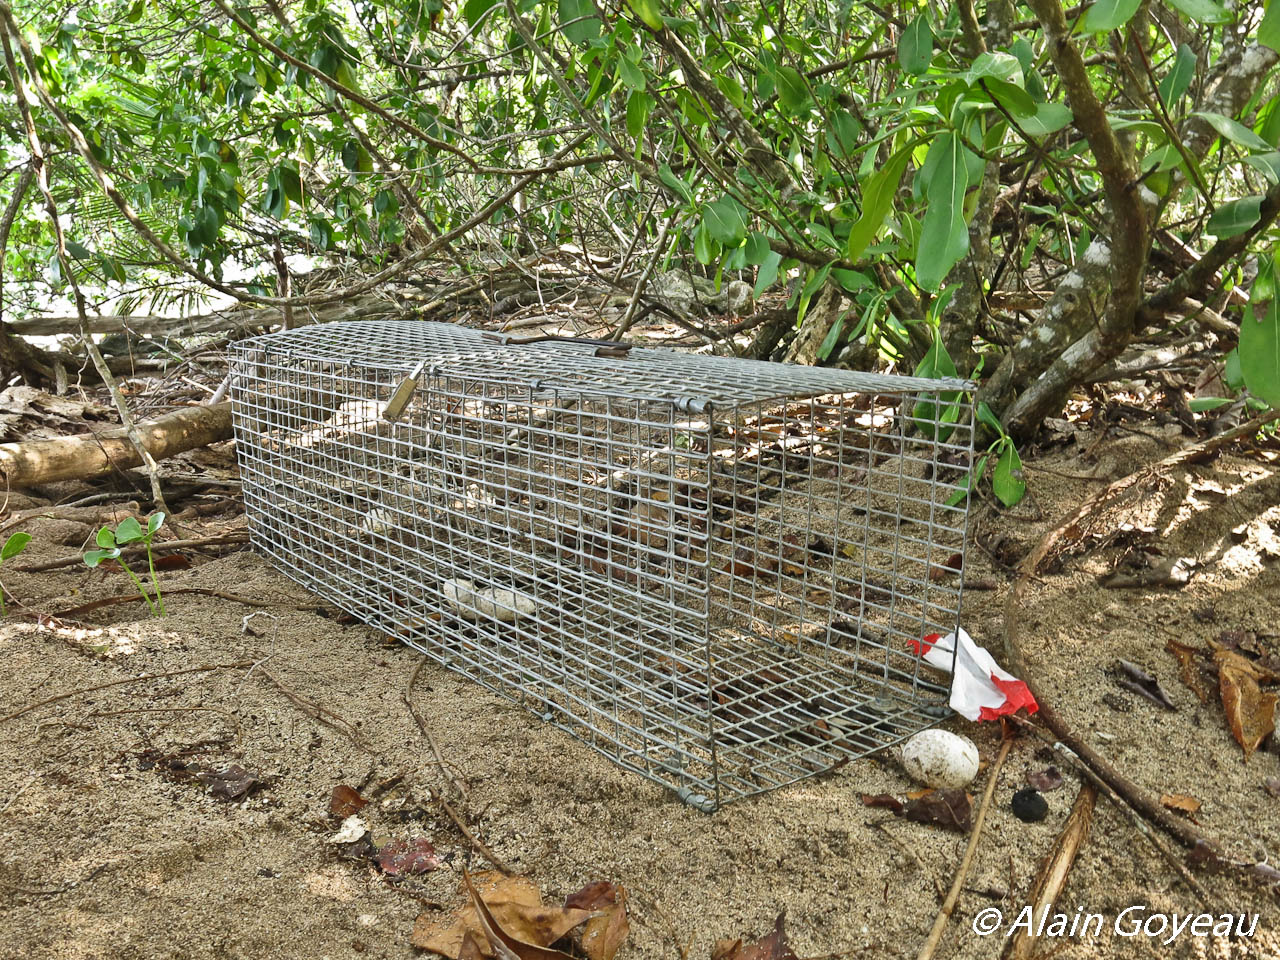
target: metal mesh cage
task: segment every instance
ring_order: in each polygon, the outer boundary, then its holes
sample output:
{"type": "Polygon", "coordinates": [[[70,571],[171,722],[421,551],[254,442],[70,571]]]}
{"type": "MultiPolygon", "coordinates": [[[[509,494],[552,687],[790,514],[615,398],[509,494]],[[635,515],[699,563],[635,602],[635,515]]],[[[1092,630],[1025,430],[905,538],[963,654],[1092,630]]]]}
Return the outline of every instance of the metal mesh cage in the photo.
{"type": "Polygon", "coordinates": [[[233,412],[252,542],[288,575],[361,619],[526,706],[621,764],[670,787],[702,809],[786,784],[901,740],[946,715],[947,681],[918,657],[920,637],[957,627],[973,439],[972,385],[571,342],[519,343],[453,325],[407,321],[330,323],[244,340],[232,349],[233,412]]]}

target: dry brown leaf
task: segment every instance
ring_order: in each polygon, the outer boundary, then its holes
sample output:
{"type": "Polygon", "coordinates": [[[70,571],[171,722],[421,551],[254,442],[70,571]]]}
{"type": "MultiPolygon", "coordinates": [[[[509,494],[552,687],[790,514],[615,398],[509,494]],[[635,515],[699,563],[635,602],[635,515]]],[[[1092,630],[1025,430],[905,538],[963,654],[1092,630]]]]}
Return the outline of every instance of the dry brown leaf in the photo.
{"type": "Polygon", "coordinates": [[[437,869],[442,862],[430,841],[424,838],[419,838],[411,841],[397,840],[382,847],[375,856],[374,860],[386,875],[392,877],[410,874],[421,874],[437,869]]]}
{"type": "MultiPolygon", "coordinates": [[[[572,960],[570,955],[540,944],[523,940],[515,936],[499,922],[472,884],[468,871],[464,867],[463,878],[482,929],[498,960],[572,960]]],[[[543,916],[529,926],[543,927],[543,916]]],[[[551,943],[568,930],[547,939],[544,943],[551,943]]],[[[541,933],[535,932],[534,936],[545,935],[545,927],[541,933]]],[[[580,918],[572,924],[569,929],[581,922],[580,918]]]]}
{"type": "Polygon", "coordinates": [[[457,960],[480,960],[485,956],[481,941],[484,938],[478,938],[472,931],[467,931],[464,936],[459,952],[457,960]]]}
{"type": "MultiPolygon", "coordinates": [[[[525,877],[510,877],[496,871],[485,871],[468,877],[475,891],[496,923],[514,938],[542,947],[557,940],[592,916],[588,910],[543,906],[537,885],[525,877]]],[[[417,918],[411,938],[414,947],[456,960],[460,960],[467,934],[474,936],[483,957],[505,956],[492,947],[472,898],[442,919],[424,913],[417,918]]]]}
{"type": "Polygon", "coordinates": [[[352,787],[340,784],[334,787],[331,795],[330,806],[330,814],[343,820],[357,813],[369,802],[352,787]]]}
{"type": "Polygon", "coordinates": [[[938,564],[932,564],[929,569],[928,579],[935,582],[944,580],[961,572],[963,563],[963,554],[957,551],[938,564]]]}
{"type": "Polygon", "coordinates": [[[1201,808],[1201,802],[1192,796],[1180,794],[1165,794],[1161,796],[1161,804],[1169,810],[1183,814],[1192,818],[1201,808]]]}
{"type": "Polygon", "coordinates": [[[784,928],[785,911],[776,919],[774,931],[754,943],[746,944],[740,939],[718,941],[712,951],[712,960],[797,960],[796,956],[786,939],[784,928]]]}
{"type": "Polygon", "coordinates": [[[1180,679],[1196,696],[1201,703],[1208,703],[1209,695],[1203,684],[1201,672],[1198,668],[1198,660],[1206,653],[1202,649],[1184,644],[1169,638],[1166,643],[1166,648],[1178,659],[1180,671],[1180,679]]]}
{"type": "Polygon", "coordinates": [[[597,881],[587,885],[578,891],[566,897],[564,906],[571,909],[598,910],[617,902],[617,887],[609,881],[597,881]]]}
{"type": "Polygon", "coordinates": [[[629,923],[626,905],[626,893],[621,887],[615,887],[614,903],[602,904],[584,926],[580,939],[580,947],[590,960],[612,960],[629,933],[629,923]]]}
{"type": "Polygon", "coordinates": [[[967,833],[971,826],[972,800],[963,788],[953,789],[930,790],[909,802],[902,813],[905,818],[920,823],[933,824],[962,833],[967,833]]]}
{"type": "Polygon", "coordinates": [[[1214,658],[1218,665],[1221,696],[1231,732],[1244,751],[1246,761],[1275,727],[1275,710],[1278,698],[1274,693],[1263,693],[1258,682],[1261,673],[1250,660],[1235,652],[1220,647],[1215,650],[1214,658]]]}
{"type": "Polygon", "coordinates": [[[864,806],[883,808],[891,810],[894,814],[900,814],[903,810],[905,805],[897,798],[890,794],[885,793],[876,795],[864,794],[861,798],[864,806]]]}

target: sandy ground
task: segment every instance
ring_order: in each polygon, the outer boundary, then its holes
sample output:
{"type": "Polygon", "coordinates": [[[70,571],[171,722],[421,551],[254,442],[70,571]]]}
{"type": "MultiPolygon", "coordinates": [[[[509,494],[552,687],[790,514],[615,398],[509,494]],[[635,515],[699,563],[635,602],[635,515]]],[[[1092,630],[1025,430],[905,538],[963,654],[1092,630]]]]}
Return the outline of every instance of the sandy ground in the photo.
{"type": "MultiPolygon", "coordinates": [[[[59,623],[33,618],[126,590],[123,574],[77,566],[27,573],[19,567],[74,554],[112,507],[23,523],[37,540],[2,573],[10,595],[22,602],[0,629],[0,716],[63,692],[76,694],[0,723],[0,956],[7,958],[409,958],[414,920],[458,903],[459,866],[484,860],[431,798],[430,787],[449,795],[468,826],[508,866],[533,878],[551,901],[599,878],[619,882],[630,894],[632,932],[619,957],[709,960],[715,940],[763,935],[783,909],[797,956],[915,957],[963,855],[966,838],[864,806],[861,795],[912,789],[893,760],[875,757],[707,816],[471,682],[428,664],[411,695],[465,797],[453,794],[401,696],[419,655],[325,608],[244,547],[193,555],[191,568],[165,572],[170,617],[147,620],[139,604],[105,607],[59,623]],[[427,836],[452,861],[437,871],[392,884],[364,861],[338,857],[328,799],[339,783],[377,797],[364,811],[377,843],[427,836]],[[267,781],[245,801],[226,802],[145,762],[148,749],[218,769],[236,763],[267,781]],[[238,661],[259,667],[232,667],[92,689],[119,680],[238,661]],[[199,586],[268,602],[265,608],[173,589],[199,586]],[[321,723],[305,704],[332,711],[321,723]]],[[[1274,745],[1244,761],[1215,698],[1203,705],[1180,681],[1166,639],[1201,645],[1229,630],[1253,631],[1280,656],[1280,467],[1260,458],[1227,459],[1174,472],[1096,530],[1117,538],[1077,552],[1035,586],[1025,613],[1029,664],[1061,713],[1134,780],[1154,794],[1187,794],[1202,802],[1198,823],[1237,859],[1280,861],[1280,800],[1263,789],[1280,771],[1274,745]],[[1199,560],[1189,586],[1115,591],[1097,583],[1125,555],[1150,563],[1185,556],[1199,560]],[[1170,713],[1118,687],[1111,672],[1118,657],[1156,673],[1178,710],[1170,713]]],[[[1280,957],[1280,909],[1275,892],[1231,874],[1198,873],[1204,904],[1121,812],[1100,800],[1094,826],[1058,909],[1102,914],[1102,935],[1043,941],[1042,954],[1066,957],[1280,957]],[[1258,914],[1252,937],[1119,937],[1115,918],[1134,905],[1129,920],[1156,914],[1258,914]]],[[[1009,575],[996,559],[1018,559],[1048,526],[1099,484],[1167,453],[1176,433],[1109,438],[1087,457],[1091,434],[1028,462],[1029,499],[1009,513],[979,508],[967,578],[993,589],[968,592],[965,623],[977,640],[998,648],[1009,575]]],[[[1042,823],[1023,824],[1008,810],[1011,794],[1050,762],[1033,740],[1021,740],[1002,769],[977,855],[938,957],[995,957],[1005,942],[972,932],[980,911],[1000,910],[1007,930],[1076,798],[1080,779],[1069,769],[1042,823]]],[[[243,523],[232,500],[220,514],[215,503],[183,532],[197,536],[243,523]]],[[[946,726],[972,736],[988,761],[999,749],[999,730],[956,720],[946,726]]],[[[60,487],[49,498],[74,499],[92,491],[60,487]]],[[[48,502],[14,496],[11,512],[48,502]]]]}

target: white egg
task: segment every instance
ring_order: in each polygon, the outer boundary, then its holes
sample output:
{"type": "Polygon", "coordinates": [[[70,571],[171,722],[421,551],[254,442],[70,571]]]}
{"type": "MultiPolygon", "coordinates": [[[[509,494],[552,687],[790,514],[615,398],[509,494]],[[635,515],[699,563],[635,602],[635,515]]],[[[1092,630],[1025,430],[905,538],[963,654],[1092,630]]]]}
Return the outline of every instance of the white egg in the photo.
{"type": "Polygon", "coordinates": [[[913,735],[901,748],[899,755],[901,764],[910,777],[933,788],[957,788],[967,786],[976,776],[979,769],[979,753],[973,742],[966,737],[938,729],[929,729],[913,735]]]}

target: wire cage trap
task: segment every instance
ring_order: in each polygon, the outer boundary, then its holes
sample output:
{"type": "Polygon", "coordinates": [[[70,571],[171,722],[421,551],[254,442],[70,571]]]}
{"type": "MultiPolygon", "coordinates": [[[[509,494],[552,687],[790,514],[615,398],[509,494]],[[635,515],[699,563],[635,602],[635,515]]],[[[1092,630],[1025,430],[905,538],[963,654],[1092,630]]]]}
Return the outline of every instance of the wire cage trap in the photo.
{"type": "Polygon", "coordinates": [[[233,413],[251,540],[288,575],[341,608],[534,711],[626,768],[664,784],[701,810],[793,782],[902,740],[946,715],[948,679],[921,661],[919,640],[958,626],[974,426],[971,384],[793,366],[575,340],[523,342],[446,323],[334,322],[248,339],[232,348],[233,413]]]}

